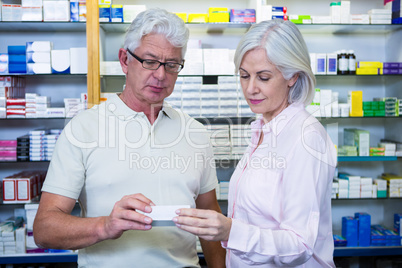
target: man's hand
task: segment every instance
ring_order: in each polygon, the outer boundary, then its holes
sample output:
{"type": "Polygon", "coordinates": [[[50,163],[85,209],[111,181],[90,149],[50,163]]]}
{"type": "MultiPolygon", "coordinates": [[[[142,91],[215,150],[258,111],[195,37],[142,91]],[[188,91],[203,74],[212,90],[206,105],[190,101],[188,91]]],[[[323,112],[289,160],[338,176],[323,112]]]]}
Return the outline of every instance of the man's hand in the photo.
{"type": "Polygon", "coordinates": [[[104,239],[117,239],[122,235],[124,231],[131,230],[150,230],[151,228],[152,219],[140,213],[136,212],[136,209],[148,213],[152,211],[151,206],[156,206],[152,201],[141,194],[137,193],[138,194],[128,195],[123,197],[120,201],[116,202],[112,211],[109,216],[104,218],[103,230],[100,231],[104,239]]]}

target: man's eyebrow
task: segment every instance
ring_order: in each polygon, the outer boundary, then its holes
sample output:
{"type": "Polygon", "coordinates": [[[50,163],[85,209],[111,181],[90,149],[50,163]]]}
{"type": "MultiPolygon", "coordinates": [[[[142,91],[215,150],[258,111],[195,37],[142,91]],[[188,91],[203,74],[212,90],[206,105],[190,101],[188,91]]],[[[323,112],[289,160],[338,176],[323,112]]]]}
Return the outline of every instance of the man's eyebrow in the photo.
{"type": "MultiPolygon", "coordinates": [[[[156,60],[158,59],[158,57],[152,53],[151,52],[147,52],[143,55],[145,56],[143,57],[148,56],[156,60]]],[[[180,59],[178,58],[169,58],[165,60],[167,61],[165,62],[170,62],[168,61],[172,62],[173,61],[179,63],[180,61],[180,59]]]]}

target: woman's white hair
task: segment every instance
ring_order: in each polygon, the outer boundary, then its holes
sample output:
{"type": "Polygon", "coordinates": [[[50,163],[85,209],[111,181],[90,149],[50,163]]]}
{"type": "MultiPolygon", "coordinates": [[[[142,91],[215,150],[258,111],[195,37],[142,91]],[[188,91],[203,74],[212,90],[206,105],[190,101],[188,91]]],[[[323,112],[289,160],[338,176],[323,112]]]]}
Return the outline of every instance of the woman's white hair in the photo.
{"type": "Polygon", "coordinates": [[[298,78],[296,82],[290,89],[288,100],[289,103],[304,103],[305,106],[310,105],[314,97],[316,79],[311,69],[310,58],[308,50],[302,35],[294,23],[287,21],[277,19],[261,22],[252,26],[249,30],[242,38],[236,49],[234,60],[236,73],[238,72],[242,61],[245,54],[249,51],[257,48],[261,48],[265,49],[269,62],[273,64],[282,74],[285,79],[288,80],[298,73],[298,78]]]}
{"type": "Polygon", "coordinates": [[[184,59],[187,47],[187,43],[189,38],[189,31],[185,25],[183,20],[178,17],[178,16],[163,9],[157,8],[152,8],[139,13],[127,30],[124,42],[124,48],[133,52],[140,44],[142,37],[152,33],[157,34],[161,34],[175,47],[182,47],[182,58],[184,59]]]}

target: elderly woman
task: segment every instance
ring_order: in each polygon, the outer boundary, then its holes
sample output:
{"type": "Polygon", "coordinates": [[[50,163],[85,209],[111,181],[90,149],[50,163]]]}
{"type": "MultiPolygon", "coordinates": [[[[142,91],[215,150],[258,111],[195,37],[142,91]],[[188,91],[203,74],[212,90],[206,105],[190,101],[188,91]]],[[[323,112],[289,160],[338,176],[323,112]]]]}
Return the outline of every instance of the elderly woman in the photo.
{"type": "Polygon", "coordinates": [[[291,21],[273,20],[259,23],[250,28],[238,45],[235,56],[235,64],[240,76],[240,80],[244,95],[252,111],[263,116],[252,123],[252,136],[251,143],[230,179],[228,217],[214,211],[193,209],[180,209],[174,219],[179,228],[199,236],[204,239],[221,241],[222,246],[227,249],[226,263],[228,267],[277,267],[281,266],[312,267],[334,267],[331,210],[331,186],[336,164],[336,150],[322,125],[304,109],[311,102],[314,94],[315,78],[311,70],[308,49],[300,32],[291,21]]]}

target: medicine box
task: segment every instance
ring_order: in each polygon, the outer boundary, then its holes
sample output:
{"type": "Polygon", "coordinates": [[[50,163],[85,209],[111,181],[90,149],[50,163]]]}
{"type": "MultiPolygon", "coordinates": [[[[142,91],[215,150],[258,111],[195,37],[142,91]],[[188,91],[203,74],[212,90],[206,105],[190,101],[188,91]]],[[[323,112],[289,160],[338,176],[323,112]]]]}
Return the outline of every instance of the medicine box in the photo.
{"type": "Polygon", "coordinates": [[[146,6],[144,5],[125,5],[127,4],[123,5],[123,18],[124,22],[129,22],[131,23],[136,17],[139,13],[146,10],[146,6]]]}
{"type": "Polygon", "coordinates": [[[88,69],[87,48],[85,47],[80,47],[75,48],[70,48],[70,73],[73,74],[86,74],[88,69]]]}
{"type": "Polygon", "coordinates": [[[26,52],[50,52],[52,49],[53,44],[49,41],[35,41],[31,42],[27,42],[26,45],[26,52]]]}
{"type": "Polygon", "coordinates": [[[70,73],[70,51],[68,50],[52,50],[51,53],[51,63],[52,73],[70,73]]]}
{"type": "Polygon", "coordinates": [[[256,14],[255,9],[230,9],[230,22],[245,23],[255,23],[256,21],[256,14]]]}
{"type": "Polygon", "coordinates": [[[99,22],[110,22],[111,14],[111,6],[109,5],[99,5],[99,22]]]}
{"type": "Polygon", "coordinates": [[[354,247],[358,246],[358,220],[353,217],[349,216],[344,216],[346,217],[342,217],[342,235],[347,241],[347,247],[354,247]]]}
{"type": "Polygon", "coordinates": [[[229,12],[228,8],[212,7],[211,6],[208,10],[209,20],[210,23],[220,23],[229,22],[229,12]]]}
{"type": "Polygon", "coordinates": [[[123,5],[112,5],[111,8],[110,14],[110,18],[111,22],[123,22],[123,5]]]}
{"type": "Polygon", "coordinates": [[[355,218],[358,219],[358,246],[362,247],[366,247],[370,246],[371,226],[371,216],[366,213],[358,212],[356,213],[355,214],[355,218]]]}
{"type": "Polygon", "coordinates": [[[370,145],[370,135],[369,131],[357,129],[344,129],[344,145],[355,146],[357,147],[359,156],[369,156],[369,152],[370,148],[369,143],[370,145]]]}
{"type": "Polygon", "coordinates": [[[43,3],[43,20],[46,21],[69,21],[70,19],[70,2],[68,1],[52,1],[44,0],[43,3]]]}
{"type": "Polygon", "coordinates": [[[29,63],[49,63],[49,65],[51,61],[50,58],[50,50],[47,52],[27,52],[26,55],[26,62],[29,63]]]}

